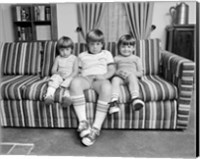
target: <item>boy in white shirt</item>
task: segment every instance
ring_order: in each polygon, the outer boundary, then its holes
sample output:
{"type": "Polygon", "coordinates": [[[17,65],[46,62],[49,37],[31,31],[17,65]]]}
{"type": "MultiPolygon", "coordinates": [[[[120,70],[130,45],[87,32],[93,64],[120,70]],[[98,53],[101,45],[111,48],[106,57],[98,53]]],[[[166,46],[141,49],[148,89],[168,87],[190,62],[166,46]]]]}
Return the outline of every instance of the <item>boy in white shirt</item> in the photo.
{"type": "Polygon", "coordinates": [[[79,123],[78,130],[80,133],[81,140],[84,145],[89,146],[93,144],[96,140],[97,136],[100,136],[100,131],[108,110],[109,106],[108,102],[110,101],[111,95],[111,84],[108,79],[114,75],[115,69],[114,64],[114,60],[112,54],[108,50],[103,50],[104,42],[104,35],[100,30],[96,29],[89,32],[86,38],[88,50],[84,52],[79,55],[79,62],[82,69],[81,72],[81,76],[75,78],[72,82],[70,87],[70,91],[71,97],[73,101],[74,109],[78,118],[79,123]],[[98,94],[98,98],[94,122],[91,127],[86,117],[86,105],[84,93],[83,94],[84,90],[88,89],[93,88],[98,94]]]}

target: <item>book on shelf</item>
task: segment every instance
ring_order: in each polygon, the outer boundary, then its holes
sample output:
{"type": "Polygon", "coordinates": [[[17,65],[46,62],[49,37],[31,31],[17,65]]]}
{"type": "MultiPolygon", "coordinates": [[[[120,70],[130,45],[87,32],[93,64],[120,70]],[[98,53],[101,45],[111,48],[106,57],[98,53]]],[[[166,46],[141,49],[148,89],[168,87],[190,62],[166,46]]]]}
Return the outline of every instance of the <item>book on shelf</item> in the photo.
{"type": "Polygon", "coordinates": [[[31,27],[22,27],[18,26],[17,28],[18,38],[19,41],[28,41],[32,40],[32,32],[31,27]]]}
{"type": "Polygon", "coordinates": [[[51,40],[51,26],[49,25],[37,25],[36,28],[36,40],[51,40]]]}
{"type": "Polygon", "coordinates": [[[44,21],[45,19],[45,6],[36,6],[34,7],[35,19],[37,21],[44,21]]]}
{"type": "Polygon", "coordinates": [[[17,21],[21,21],[21,6],[16,6],[16,13],[17,21]]]}

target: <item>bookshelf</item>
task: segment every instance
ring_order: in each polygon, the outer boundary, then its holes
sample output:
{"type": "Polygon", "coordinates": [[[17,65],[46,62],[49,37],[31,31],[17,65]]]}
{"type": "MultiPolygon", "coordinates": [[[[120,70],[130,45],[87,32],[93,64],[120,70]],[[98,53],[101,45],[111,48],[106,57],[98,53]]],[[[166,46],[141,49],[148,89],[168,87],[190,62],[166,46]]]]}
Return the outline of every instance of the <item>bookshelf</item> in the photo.
{"type": "Polygon", "coordinates": [[[17,4],[12,6],[13,15],[14,29],[15,37],[15,41],[36,41],[53,40],[57,40],[57,17],[56,4],[17,4]]]}

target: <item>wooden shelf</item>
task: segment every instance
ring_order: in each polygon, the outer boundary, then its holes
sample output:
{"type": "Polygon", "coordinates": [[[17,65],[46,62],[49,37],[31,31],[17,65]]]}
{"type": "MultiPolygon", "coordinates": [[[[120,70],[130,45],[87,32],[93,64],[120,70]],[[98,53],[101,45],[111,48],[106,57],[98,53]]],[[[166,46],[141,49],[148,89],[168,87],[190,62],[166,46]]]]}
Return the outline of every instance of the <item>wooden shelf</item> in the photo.
{"type": "Polygon", "coordinates": [[[188,25],[177,25],[167,26],[166,29],[167,36],[166,45],[166,50],[170,51],[178,55],[189,59],[194,61],[194,52],[195,30],[195,26],[194,24],[190,24],[188,25]]]}
{"type": "Polygon", "coordinates": [[[13,19],[15,36],[15,41],[36,41],[53,40],[57,40],[57,15],[56,4],[17,4],[12,6],[13,15],[13,19]]]}

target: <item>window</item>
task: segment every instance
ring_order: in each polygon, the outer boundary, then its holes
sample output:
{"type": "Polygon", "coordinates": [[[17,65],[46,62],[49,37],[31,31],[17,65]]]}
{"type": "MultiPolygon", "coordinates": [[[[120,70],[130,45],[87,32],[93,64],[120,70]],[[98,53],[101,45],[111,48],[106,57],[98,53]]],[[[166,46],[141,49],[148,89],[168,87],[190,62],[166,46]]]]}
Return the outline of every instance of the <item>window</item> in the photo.
{"type": "Polygon", "coordinates": [[[101,22],[100,27],[100,28],[103,32],[105,36],[105,41],[108,42],[114,42],[118,41],[118,40],[122,35],[130,33],[127,16],[126,15],[124,7],[122,3],[115,3],[111,2],[113,3],[107,3],[107,6],[101,22]]]}

